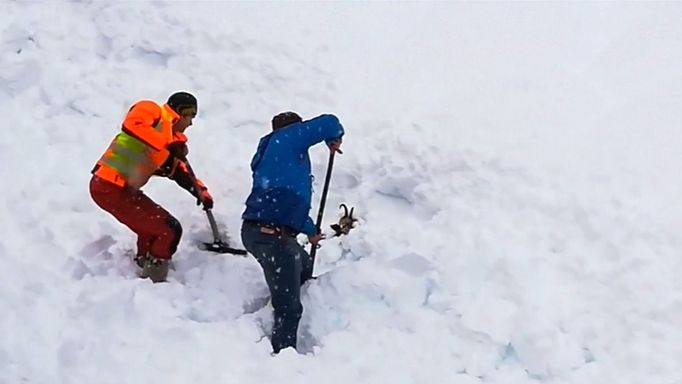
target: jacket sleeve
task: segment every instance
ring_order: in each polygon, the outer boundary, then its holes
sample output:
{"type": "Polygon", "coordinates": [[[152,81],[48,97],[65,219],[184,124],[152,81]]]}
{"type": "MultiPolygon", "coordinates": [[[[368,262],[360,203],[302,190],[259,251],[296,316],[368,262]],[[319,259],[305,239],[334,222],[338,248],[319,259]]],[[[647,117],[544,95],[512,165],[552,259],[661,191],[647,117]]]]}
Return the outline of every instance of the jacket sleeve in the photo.
{"type": "MultiPolygon", "coordinates": [[[[165,176],[176,182],[180,187],[186,190],[195,197],[198,197],[198,192],[195,186],[195,182],[188,168],[184,162],[170,153],[167,160],[159,169],[156,174],[160,176],[165,176]]],[[[179,143],[186,145],[188,138],[183,134],[176,131],[170,144],[179,143]]],[[[202,181],[196,178],[196,184],[202,189],[206,189],[206,188],[202,181]]]]}
{"type": "Polygon", "coordinates": [[[294,136],[291,138],[292,142],[297,143],[302,149],[306,149],[322,141],[328,142],[341,137],[344,135],[344,130],[339,120],[335,115],[328,114],[324,114],[315,118],[308,120],[296,125],[293,132],[294,136]]]}
{"type": "Polygon", "coordinates": [[[138,102],[131,107],[124,120],[122,126],[122,130],[126,133],[140,140],[157,151],[163,149],[167,142],[161,133],[159,126],[161,122],[161,107],[153,101],[144,100],[138,102]]]}
{"type": "MultiPolygon", "coordinates": [[[[181,187],[186,190],[195,197],[198,198],[198,192],[196,188],[192,177],[187,168],[183,162],[175,159],[178,163],[173,173],[168,176],[169,178],[173,180],[181,187]]],[[[196,183],[200,189],[206,189],[206,188],[202,181],[196,178],[196,183]]]]}

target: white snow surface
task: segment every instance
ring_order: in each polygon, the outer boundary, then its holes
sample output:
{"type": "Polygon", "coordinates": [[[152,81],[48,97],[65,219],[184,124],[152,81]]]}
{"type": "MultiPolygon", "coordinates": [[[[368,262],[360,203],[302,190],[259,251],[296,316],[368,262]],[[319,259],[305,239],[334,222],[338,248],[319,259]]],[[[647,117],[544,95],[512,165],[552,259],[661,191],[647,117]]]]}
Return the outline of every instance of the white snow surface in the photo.
{"type": "MultiPolygon", "coordinates": [[[[0,114],[5,122],[0,141],[0,383],[316,383],[581,383],[682,384],[682,180],[679,169],[682,139],[682,2],[206,2],[4,1],[0,3],[0,114]],[[317,273],[325,273],[303,289],[304,312],[299,331],[300,355],[291,350],[270,356],[271,306],[260,307],[268,289],[255,259],[199,251],[195,243],[212,239],[207,220],[190,195],[165,178],[155,178],[143,189],[182,221],[184,233],[168,283],[156,284],[135,277],[136,269],[126,254],[136,245],[134,235],[91,201],[88,189],[91,168],[117,132],[126,110],[138,99],[164,100],[178,89],[194,93],[199,98],[199,116],[189,131],[191,165],[212,191],[221,232],[239,248],[240,215],[250,188],[249,162],[274,113],[293,109],[308,119],[323,113],[335,113],[346,127],[344,154],[336,159],[324,223],[325,228],[337,220],[339,203],[353,205],[360,222],[348,237],[326,240],[318,255],[317,273]]],[[[312,217],[316,217],[328,153],[321,144],[311,151],[316,179],[312,217]]]]}

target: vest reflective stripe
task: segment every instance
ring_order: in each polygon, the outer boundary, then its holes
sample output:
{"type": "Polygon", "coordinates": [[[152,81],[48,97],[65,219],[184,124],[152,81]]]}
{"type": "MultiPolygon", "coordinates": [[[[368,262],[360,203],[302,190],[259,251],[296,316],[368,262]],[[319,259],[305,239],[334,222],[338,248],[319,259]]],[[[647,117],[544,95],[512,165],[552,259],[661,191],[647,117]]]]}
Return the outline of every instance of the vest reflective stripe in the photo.
{"type": "Polygon", "coordinates": [[[126,180],[132,177],[148,173],[152,173],[158,168],[150,158],[149,154],[150,150],[148,146],[141,141],[121,131],[116,137],[112,143],[108,151],[108,155],[102,158],[101,163],[109,166],[117,171],[126,180]]]}
{"type": "Polygon", "coordinates": [[[173,117],[167,110],[163,105],[160,105],[161,111],[161,119],[154,126],[154,127],[157,131],[162,132],[163,130],[163,126],[164,122],[168,122],[171,126],[171,129],[169,130],[170,138],[168,139],[172,138],[173,133],[172,132],[172,123],[173,117]]]}

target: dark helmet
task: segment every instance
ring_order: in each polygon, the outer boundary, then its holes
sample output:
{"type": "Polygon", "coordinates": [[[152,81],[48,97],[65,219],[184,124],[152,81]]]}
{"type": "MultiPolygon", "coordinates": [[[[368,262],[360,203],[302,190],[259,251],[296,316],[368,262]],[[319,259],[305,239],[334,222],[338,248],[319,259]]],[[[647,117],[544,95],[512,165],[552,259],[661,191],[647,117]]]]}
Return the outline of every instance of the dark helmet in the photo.
{"type": "Polygon", "coordinates": [[[272,122],[272,130],[276,130],[280,128],[285,127],[294,123],[302,122],[302,118],[296,113],[291,111],[286,111],[288,112],[283,112],[278,114],[273,117],[272,122]]]}
{"type": "Polygon", "coordinates": [[[170,96],[167,102],[168,106],[181,116],[196,116],[198,108],[197,100],[192,94],[185,92],[177,92],[170,96]]]}

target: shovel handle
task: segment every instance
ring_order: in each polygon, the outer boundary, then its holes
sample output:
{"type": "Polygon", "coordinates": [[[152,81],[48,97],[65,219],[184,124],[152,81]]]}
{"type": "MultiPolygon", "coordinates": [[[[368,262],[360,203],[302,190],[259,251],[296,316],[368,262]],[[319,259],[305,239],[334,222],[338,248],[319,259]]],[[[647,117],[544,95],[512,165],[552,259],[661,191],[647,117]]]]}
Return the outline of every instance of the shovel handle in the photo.
{"type": "Polygon", "coordinates": [[[222,242],[217,226],[215,219],[210,209],[205,209],[206,214],[210,225],[215,242],[222,242]]]}
{"type": "MultiPolygon", "coordinates": [[[[330,151],[324,185],[316,223],[316,229],[319,234],[321,230],[324,211],[325,206],[333,168],[335,151],[330,151]]],[[[316,253],[318,248],[315,244],[311,244],[311,249],[309,254],[311,258],[312,264],[314,270],[316,253]]]]}

